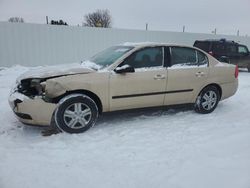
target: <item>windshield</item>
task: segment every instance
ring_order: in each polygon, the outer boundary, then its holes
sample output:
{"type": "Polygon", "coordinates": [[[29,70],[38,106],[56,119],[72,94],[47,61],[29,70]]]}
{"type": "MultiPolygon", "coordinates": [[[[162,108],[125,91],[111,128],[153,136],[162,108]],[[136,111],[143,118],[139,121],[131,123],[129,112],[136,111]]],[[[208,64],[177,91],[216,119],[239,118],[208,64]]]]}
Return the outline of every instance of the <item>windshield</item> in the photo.
{"type": "Polygon", "coordinates": [[[113,46],[97,54],[88,60],[91,62],[93,62],[100,66],[102,67],[100,68],[104,68],[112,64],[126,53],[134,48],[135,47],[127,46],[113,46]]]}

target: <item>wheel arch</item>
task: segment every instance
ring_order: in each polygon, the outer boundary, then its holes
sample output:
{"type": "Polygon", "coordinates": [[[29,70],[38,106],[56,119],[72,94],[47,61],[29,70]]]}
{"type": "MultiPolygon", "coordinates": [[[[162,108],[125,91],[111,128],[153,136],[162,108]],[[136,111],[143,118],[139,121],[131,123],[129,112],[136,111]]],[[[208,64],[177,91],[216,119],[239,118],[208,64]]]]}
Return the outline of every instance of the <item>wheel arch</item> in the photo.
{"type": "Polygon", "coordinates": [[[199,93],[197,97],[198,97],[205,88],[210,87],[212,86],[217,88],[219,92],[220,96],[220,100],[222,96],[222,89],[220,85],[216,83],[212,83],[210,84],[209,84],[202,88],[199,93]]]}
{"type": "Polygon", "coordinates": [[[61,95],[53,99],[54,104],[55,103],[58,103],[61,99],[68,95],[73,94],[82,94],[86,95],[92,99],[96,104],[98,108],[99,113],[100,115],[103,111],[103,106],[101,101],[99,97],[94,93],[88,90],[78,89],[80,90],[74,90],[68,91],[61,95]]]}

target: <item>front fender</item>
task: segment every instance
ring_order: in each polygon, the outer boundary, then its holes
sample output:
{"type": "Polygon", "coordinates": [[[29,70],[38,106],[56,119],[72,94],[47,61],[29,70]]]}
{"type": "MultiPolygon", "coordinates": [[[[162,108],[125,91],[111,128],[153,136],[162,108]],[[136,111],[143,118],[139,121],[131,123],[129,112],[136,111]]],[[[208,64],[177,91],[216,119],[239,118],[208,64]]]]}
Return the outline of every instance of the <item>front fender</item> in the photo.
{"type": "Polygon", "coordinates": [[[46,83],[45,92],[47,97],[52,98],[53,98],[63,95],[65,92],[66,94],[67,88],[58,82],[52,79],[53,80],[47,80],[46,83]]]}
{"type": "Polygon", "coordinates": [[[103,112],[108,111],[109,111],[109,74],[108,72],[104,72],[102,73],[90,74],[80,75],[76,75],[66,76],[50,79],[46,81],[46,85],[45,89],[46,93],[46,97],[51,98],[56,98],[61,96],[68,92],[83,90],[84,90],[88,91],[96,95],[100,100],[100,101],[103,105],[103,112]]]}

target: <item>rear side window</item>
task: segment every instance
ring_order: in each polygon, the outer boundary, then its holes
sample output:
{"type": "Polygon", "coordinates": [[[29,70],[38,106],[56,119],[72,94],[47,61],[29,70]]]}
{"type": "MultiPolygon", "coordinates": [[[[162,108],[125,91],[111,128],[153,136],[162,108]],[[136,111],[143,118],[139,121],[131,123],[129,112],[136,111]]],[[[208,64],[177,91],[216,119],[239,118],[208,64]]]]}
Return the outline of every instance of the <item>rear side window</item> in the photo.
{"type": "Polygon", "coordinates": [[[207,56],[203,53],[199,51],[197,51],[198,62],[198,66],[208,66],[208,60],[207,56]]]}
{"type": "Polygon", "coordinates": [[[191,48],[183,47],[171,47],[171,63],[172,67],[185,66],[191,67],[206,66],[208,65],[208,60],[207,56],[203,53],[197,50],[191,48]]]}
{"type": "Polygon", "coordinates": [[[223,43],[214,43],[213,46],[213,52],[217,54],[225,54],[226,53],[225,46],[223,43]]]}
{"type": "Polygon", "coordinates": [[[194,46],[203,50],[207,52],[209,52],[210,48],[210,42],[204,41],[196,41],[194,44],[194,46]]]}
{"type": "Polygon", "coordinates": [[[172,66],[180,65],[181,66],[198,66],[198,62],[196,56],[196,50],[190,48],[180,47],[172,47],[171,50],[171,62],[172,66]]]}

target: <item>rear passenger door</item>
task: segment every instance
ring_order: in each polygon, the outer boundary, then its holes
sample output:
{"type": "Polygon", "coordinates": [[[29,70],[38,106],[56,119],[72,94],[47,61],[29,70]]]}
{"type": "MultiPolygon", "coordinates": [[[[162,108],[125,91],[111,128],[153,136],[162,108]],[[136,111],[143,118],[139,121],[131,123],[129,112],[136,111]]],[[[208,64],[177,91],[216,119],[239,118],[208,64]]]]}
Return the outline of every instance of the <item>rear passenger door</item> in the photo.
{"type": "Polygon", "coordinates": [[[208,58],[203,52],[196,50],[192,48],[184,47],[170,47],[171,62],[168,68],[168,72],[167,93],[165,97],[164,104],[167,105],[187,103],[191,103],[196,102],[192,100],[197,96],[195,96],[204,85],[208,76],[209,69],[208,66],[208,58]]]}

